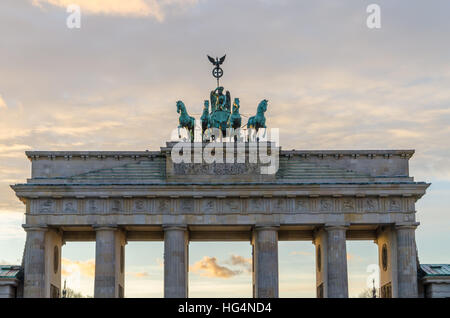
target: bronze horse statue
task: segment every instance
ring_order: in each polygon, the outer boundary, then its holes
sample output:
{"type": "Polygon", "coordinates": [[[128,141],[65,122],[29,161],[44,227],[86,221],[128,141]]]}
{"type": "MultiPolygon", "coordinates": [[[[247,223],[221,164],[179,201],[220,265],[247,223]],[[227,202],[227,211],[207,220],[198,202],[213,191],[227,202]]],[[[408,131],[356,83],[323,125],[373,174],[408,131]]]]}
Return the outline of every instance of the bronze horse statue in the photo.
{"type": "Polygon", "coordinates": [[[177,105],[177,113],[180,113],[178,131],[179,138],[181,138],[180,129],[180,128],[184,128],[188,130],[190,137],[191,142],[194,142],[194,140],[195,118],[188,115],[186,108],[183,102],[178,100],[177,105]]]}
{"type": "Polygon", "coordinates": [[[260,128],[265,128],[266,130],[266,123],[265,125],[266,119],[264,115],[264,114],[267,110],[268,102],[268,100],[264,99],[259,104],[257,108],[257,114],[254,116],[250,117],[247,124],[247,128],[249,129],[248,140],[249,142],[250,140],[252,135],[251,131],[254,130],[255,132],[254,136],[255,136],[257,141],[259,141],[259,137],[256,137],[260,128]]]}

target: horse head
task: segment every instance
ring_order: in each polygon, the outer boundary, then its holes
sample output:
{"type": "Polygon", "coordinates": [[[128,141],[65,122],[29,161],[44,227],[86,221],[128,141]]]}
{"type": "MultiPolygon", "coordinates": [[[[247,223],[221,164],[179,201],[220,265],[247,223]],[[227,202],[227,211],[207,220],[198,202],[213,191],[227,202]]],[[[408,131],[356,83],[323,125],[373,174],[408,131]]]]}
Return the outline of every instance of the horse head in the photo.
{"type": "Polygon", "coordinates": [[[258,111],[256,112],[261,113],[261,112],[263,113],[267,111],[268,100],[264,99],[265,100],[262,100],[258,106],[258,111]]]}
{"type": "Polygon", "coordinates": [[[181,101],[177,101],[176,106],[177,104],[177,113],[179,113],[183,111],[184,109],[185,111],[185,106],[183,102],[181,101]]]}

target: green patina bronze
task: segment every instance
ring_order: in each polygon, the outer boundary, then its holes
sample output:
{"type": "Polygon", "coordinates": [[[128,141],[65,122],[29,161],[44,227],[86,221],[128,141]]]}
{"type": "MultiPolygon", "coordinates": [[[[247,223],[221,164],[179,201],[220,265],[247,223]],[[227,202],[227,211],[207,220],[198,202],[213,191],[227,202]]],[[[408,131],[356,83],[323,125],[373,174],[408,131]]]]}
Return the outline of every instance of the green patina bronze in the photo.
{"type": "Polygon", "coordinates": [[[231,113],[230,109],[231,107],[231,95],[229,91],[223,94],[224,87],[219,87],[210,93],[210,100],[212,107],[212,111],[210,115],[209,128],[216,128],[220,130],[222,134],[222,136],[226,136],[226,132],[229,127],[229,120],[231,113]]]}
{"type": "Polygon", "coordinates": [[[239,98],[235,98],[234,101],[233,105],[233,109],[232,113],[230,117],[230,124],[231,128],[236,129],[242,128],[241,127],[241,123],[242,121],[241,116],[239,112],[240,106],[240,102],[239,98]]]}
{"type": "Polygon", "coordinates": [[[201,117],[202,131],[202,136],[205,136],[205,133],[209,127],[210,119],[209,106],[209,102],[210,101],[206,100],[204,102],[204,107],[203,112],[201,117]]]}
{"type": "MultiPolygon", "coordinates": [[[[264,114],[267,110],[268,100],[264,100],[260,102],[257,108],[257,114],[254,116],[250,117],[247,124],[247,128],[250,130],[254,130],[256,136],[260,128],[266,128],[266,119],[264,115],[264,114]]],[[[249,141],[251,138],[251,134],[248,134],[249,138],[248,137],[249,141]]]]}
{"type": "MultiPolygon", "coordinates": [[[[210,100],[205,100],[202,115],[200,119],[202,131],[202,139],[207,141],[210,137],[213,141],[217,136],[211,133],[211,129],[217,129],[221,132],[221,137],[234,136],[234,140],[237,141],[237,136],[241,128],[242,120],[240,112],[240,102],[239,98],[235,98],[231,107],[231,95],[229,91],[224,92],[224,87],[218,86],[216,89],[210,92],[210,100]]],[[[249,118],[248,122],[245,126],[250,130],[249,137],[249,141],[253,131],[255,137],[260,128],[266,128],[266,119],[264,114],[267,110],[268,101],[263,99],[258,106],[256,115],[249,118]]],[[[195,118],[189,116],[183,101],[177,101],[177,112],[180,113],[178,130],[183,127],[188,130],[192,143],[194,140],[195,118]]],[[[220,66],[225,61],[225,56],[220,59],[214,59],[208,56],[208,58],[215,67],[216,72],[212,75],[218,79],[224,74],[220,66]]]]}
{"type": "Polygon", "coordinates": [[[179,138],[181,138],[180,129],[180,128],[184,128],[188,130],[190,136],[191,142],[194,142],[194,140],[195,118],[188,115],[186,108],[183,102],[178,100],[177,105],[177,113],[180,113],[178,130],[179,138]]]}

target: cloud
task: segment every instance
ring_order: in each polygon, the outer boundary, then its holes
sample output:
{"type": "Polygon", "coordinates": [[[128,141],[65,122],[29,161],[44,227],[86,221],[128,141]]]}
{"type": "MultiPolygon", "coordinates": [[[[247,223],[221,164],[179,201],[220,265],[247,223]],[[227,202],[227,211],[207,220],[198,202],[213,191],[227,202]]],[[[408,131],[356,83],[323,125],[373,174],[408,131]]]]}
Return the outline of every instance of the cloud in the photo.
{"type": "Polygon", "coordinates": [[[133,276],[137,278],[149,277],[151,275],[147,272],[127,272],[127,275],[129,275],[133,276]]]}
{"type": "Polygon", "coordinates": [[[242,256],[233,254],[232,256],[231,254],[230,260],[226,263],[236,266],[243,266],[246,271],[248,272],[252,272],[252,259],[250,258],[245,258],[242,256]]]}
{"type": "Polygon", "coordinates": [[[3,98],[1,94],[0,95],[0,109],[4,108],[2,109],[4,109],[8,108],[6,103],[3,98]]]}
{"type": "Polygon", "coordinates": [[[78,275],[90,278],[94,278],[95,276],[95,261],[94,259],[90,259],[85,261],[73,261],[69,259],[65,258],[62,258],[62,276],[68,277],[73,276],[78,276],[78,275]]]}
{"type": "Polygon", "coordinates": [[[311,256],[312,254],[311,252],[299,251],[293,251],[288,254],[290,255],[296,255],[307,256],[311,256]]]}
{"type": "Polygon", "coordinates": [[[361,257],[357,255],[349,253],[347,253],[347,261],[352,262],[360,262],[364,261],[364,258],[361,257]]]}
{"type": "Polygon", "coordinates": [[[176,8],[185,8],[197,4],[198,0],[115,0],[36,0],[32,0],[32,4],[43,9],[43,3],[65,8],[72,4],[76,4],[81,7],[81,12],[89,14],[98,15],[124,16],[135,17],[152,17],[161,22],[164,20],[166,14],[165,9],[169,7],[176,8]]]}
{"type": "Polygon", "coordinates": [[[163,268],[164,268],[164,260],[158,257],[157,259],[156,257],[156,262],[158,266],[158,267],[163,268]]]}
{"type": "Polygon", "coordinates": [[[22,223],[24,218],[24,214],[15,212],[1,212],[2,205],[0,205],[0,240],[21,239],[25,239],[25,232],[22,227],[22,223]]]}
{"type": "Polygon", "coordinates": [[[217,259],[215,257],[211,257],[205,256],[203,259],[195,263],[194,265],[190,266],[190,272],[200,274],[200,276],[209,277],[222,278],[226,279],[231,278],[242,273],[242,271],[238,270],[232,270],[228,267],[222,266],[217,263],[217,259]]]}

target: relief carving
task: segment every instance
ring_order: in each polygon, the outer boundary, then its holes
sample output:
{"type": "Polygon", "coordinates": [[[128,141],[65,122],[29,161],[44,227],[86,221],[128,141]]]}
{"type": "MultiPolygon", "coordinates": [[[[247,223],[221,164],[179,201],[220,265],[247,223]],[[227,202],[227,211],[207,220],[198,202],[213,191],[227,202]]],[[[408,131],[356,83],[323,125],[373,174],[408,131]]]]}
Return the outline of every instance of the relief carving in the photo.
{"type": "Polygon", "coordinates": [[[366,199],[365,199],[363,204],[364,206],[364,211],[371,212],[377,211],[378,209],[378,202],[376,199],[372,198],[368,198],[366,199]]]}
{"type": "Polygon", "coordinates": [[[331,212],[332,210],[332,200],[330,199],[321,199],[320,202],[320,211],[325,212],[331,212]]]}
{"type": "Polygon", "coordinates": [[[96,213],[100,211],[98,200],[94,199],[90,199],[89,201],[88,199],[87,209],[89,213],[96,213]]]}
{"type": "Polygon", "coordinates": [[[297,199],[295,203],[295,207],[296,211],[303,212],[307,211],[308,209],[308,200],[306,199],[297,199]]]}
{"type": "Polygon", "coordinates": [[[122,201],[120,200],[116,199],[112,201],[111,206],[111,212],[121,212],[122,210],[122,201]]]}
{"type": "Polygon", "coordinates": [[[76,213],[77,211],[77,201],[73,200],[65,200],[63,206],[63,212],[66,213],[76,213]]]}
{"type": "Polygon", "coordinates": [[[356,211],[355,210],[355,203],[353,199],[349,198],[344,198],[342,202],[342,208],[344,212],[356,211]]]}
{"type": "Polygon", "coordinates": [[[238,199],[225,199],[224,204],[224,210],[227,212],[239,212],[240,210],[240,200],[238,199]]]}
{"type": "Polygon", "coordinates": [[[202,200],[202,211],[207,212],[213,212],[215,208],[215,201],[212,199],[206,199],[202,200]]]}
{"type": "Polygon", "coordinates": [[[53,200],[49,199],[45,199],[40,202],[40,205],[39,212],[47,213],[54,212],[55,208],[55,203],[53,200]]]}
{"type": "Polygon", "coordinates": [[[180,207],[181,211],[186,212],[193,212],[194,210],[194,200],[192,199],[182,199],[180,202],[180,207]]]}
{"type": "Polygon", "coordinates": [[[158,205],[157,203],[158,211],[161,212],[170,212],[170,200],[168,198],[158,199],[158,205]]]}
{"type": "Polygon", "coordinates": [[[252,198],[250,201],[250,207],[251,211],[263,211],[264,209],[264,207],[263,200],[259,198],[252,198]]]}
{"type": "Polygon", "coordinates": [[[286,200],[281,198],[277,198],[272,201],[272,209],[274,212],[278,212],[285,211],[286,209],[286,200]]]}
{"type": "Polygon", "coordinates": [[[214,163],[210,164],[202,163],[178,163],[174,165],[174,171],[176,175],[231,175],[250,174],[259,173],[259,167],[257,164],[245,163],[214,163]]]}
{"type": "Polygon", "coordinates": [[[145,212],[145,201],[141,199],[139,199],[134,201],[134,209],[132,209],[136,212],[145,212]]]}
{"type": "Polygon", "coordinates": [[[401,210],[401,204],[400,199],[396,198],[393,198],[389,200],[389,209],[390,211],[394,211],[396,212],[401,210]]]}

